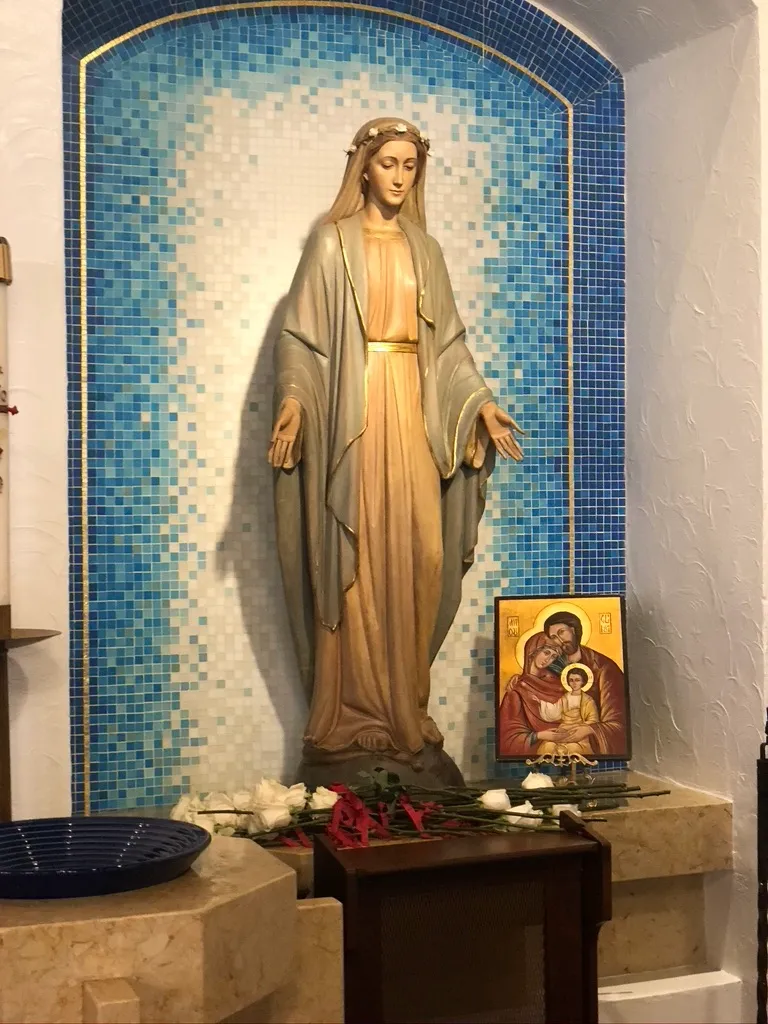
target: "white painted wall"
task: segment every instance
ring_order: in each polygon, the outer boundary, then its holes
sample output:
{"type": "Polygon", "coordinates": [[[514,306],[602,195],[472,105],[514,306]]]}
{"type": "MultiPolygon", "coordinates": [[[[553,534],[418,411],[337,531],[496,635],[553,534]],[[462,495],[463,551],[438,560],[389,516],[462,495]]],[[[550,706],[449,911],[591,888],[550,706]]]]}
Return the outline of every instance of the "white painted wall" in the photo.
{"type": "Polygon", "coordinates": [[[714,971],[637,981],[630,979],[599,985],[599,1024],[649,1024],[654,1021],[669,1024],[683,1024],[738,1021],[751,1019],[741,1016],[741,995],[743,986],[736,976],[723,971],[714,971]]]}
{"type": "MultiPolygon", "coordinates": [[[[761,280],[760,112],[757,17],[752,14],[639,67],[627,74],[628,216],[628,612],[636,768],[732,797],[735,804],[735,874],[731,882],[710,887],[708,934],[714,964],[750,980],[754,967],[755,869],[754,763],[760,739],[764,700],[763,609],[763,476],[761,280]]],[[[753,985],[744,986],[744,1020],[754,1016],[753,985]]]]}
{"type": "Polygon", "coordinates": [[[28,0],[4,0],[0,4],[0,229],[12,245],[15,280],[9,291],[10,396],[21,412],[12,422],[11,464],[12,600],[14,625],[62,630],[63,636],[12,654],[10,675],[14,815],[18,818],[68,813],[70,807],[67,650],[68,584],[66,477],[67,451],[61,85],[60,0],[35,0],[33,18],[28,0]]]}
{"type": "Polygon", "coordinates": [[[633,0],[532,0],[536,5],[567,25],[607,56],[624,72],[738,20],[746,14],[754,11],[756,4],[764,4],[766,0],[633,0]]]}

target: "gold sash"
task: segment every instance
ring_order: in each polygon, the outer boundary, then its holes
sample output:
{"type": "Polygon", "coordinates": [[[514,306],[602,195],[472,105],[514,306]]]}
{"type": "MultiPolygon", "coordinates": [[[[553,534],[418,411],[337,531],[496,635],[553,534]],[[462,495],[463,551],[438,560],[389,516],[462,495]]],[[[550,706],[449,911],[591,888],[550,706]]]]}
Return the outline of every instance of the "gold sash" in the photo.
{"type": "Polygon", "coordinates": [[[368,352],[407,353],[417,354],[418,341],[368,341],[368,352]]]}

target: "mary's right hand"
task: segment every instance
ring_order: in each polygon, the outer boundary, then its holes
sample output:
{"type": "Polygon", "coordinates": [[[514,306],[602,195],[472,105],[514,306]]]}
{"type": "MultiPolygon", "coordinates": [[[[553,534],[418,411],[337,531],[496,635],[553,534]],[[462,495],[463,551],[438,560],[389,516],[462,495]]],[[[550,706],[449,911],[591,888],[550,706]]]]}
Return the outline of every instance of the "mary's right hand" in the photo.
{"type": "Polygon", "coordinates": [[[271,437],[271,441],[267,457],[270,464],[277,469],[291,469],[297,464],[300,458],[298,439],[302,423],[302,406],[295,398],[287,397],[282,403],[278,412],[271,437]]]}

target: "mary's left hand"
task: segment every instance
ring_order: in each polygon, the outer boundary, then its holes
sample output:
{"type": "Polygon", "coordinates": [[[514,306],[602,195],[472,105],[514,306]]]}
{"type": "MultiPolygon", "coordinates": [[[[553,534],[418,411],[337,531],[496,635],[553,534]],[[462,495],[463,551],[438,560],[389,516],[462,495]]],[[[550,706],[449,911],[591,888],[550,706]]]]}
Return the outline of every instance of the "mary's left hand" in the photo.
{"type": "Polygon", "coordinates": [[[525,433],[508,413],[500,409],[495,402],[488,402],[480,408],[480,413],[486,426],[488,433],[496,448],[503,458],[511,458],[516,461],[522,461],[523,453],[520,445],[514,435],[513,430],[524,437],[525,433]]]}

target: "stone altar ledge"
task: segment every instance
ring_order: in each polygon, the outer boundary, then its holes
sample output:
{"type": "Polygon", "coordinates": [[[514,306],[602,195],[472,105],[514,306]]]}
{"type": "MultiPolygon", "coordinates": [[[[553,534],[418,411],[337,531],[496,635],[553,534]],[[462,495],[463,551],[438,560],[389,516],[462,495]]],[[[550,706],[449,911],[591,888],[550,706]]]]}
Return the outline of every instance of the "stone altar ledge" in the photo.
{"type": "MultiPolygon", "coordinates": [[[[633,771],[601,775],[601,779],[622,782],[648,792],[663,789],[671,790],[668,796],[628,800],[626,806],[611,811],[597,811],[586,815],[607,819],[594,826],[612,845],[612,880],[616,882],[699,874],[732,869],[732,803],[727,799],[633,771]]],[[[310,892],[312,884],[312,850],[270,849],[272,854],[296,871],[299,893],[310,892]]],[[[473,786],[502,787],[511,780],[498,779],[469,784],[473,786]]],[[[559,792],[561,802],[567,802],[568,789],[564,787],[559,792]]]]}
{"type": "Polygon", "coordinates": [[[46,1021],[55,1024],[89,1021],[186,1022],[219,1021],[272,994],[283,984],[295,958],[297,921],[296,880],[294,872],[252,842],[215,836],[209,848],[186,874],[171,882],[132,892],[70,900],[32,901],[0,900],[0,1021],[4,1024],[46,1021]]]}
{"type": "Polygon", "coordinates": [[[732,816],[732,802],[726,798],[632,771],[613,774],[612,778],[647,792],[669,788],[670,795],[627,800],[627,806],[595,815],[607,819],[594,827],[612,844],[613,882],[703,874],[710,872],[731,870],[733,865],[732,816]]]}

